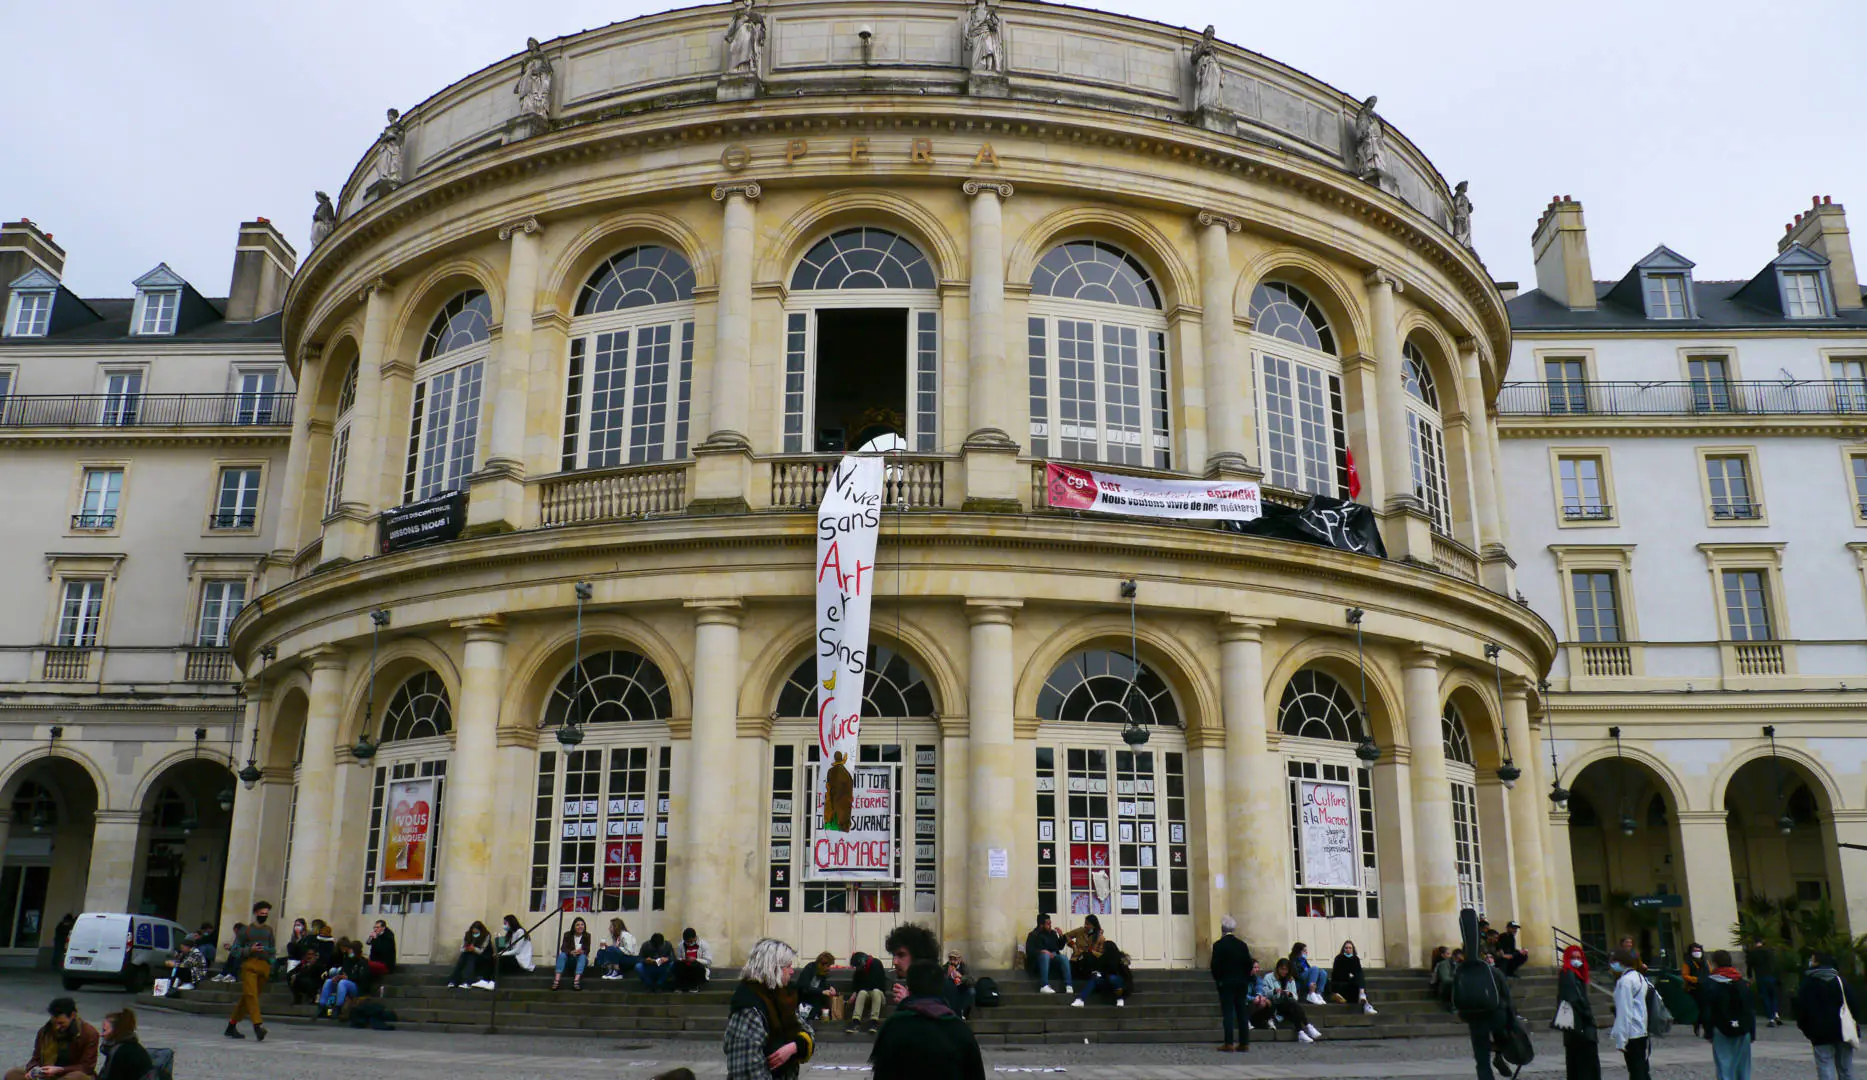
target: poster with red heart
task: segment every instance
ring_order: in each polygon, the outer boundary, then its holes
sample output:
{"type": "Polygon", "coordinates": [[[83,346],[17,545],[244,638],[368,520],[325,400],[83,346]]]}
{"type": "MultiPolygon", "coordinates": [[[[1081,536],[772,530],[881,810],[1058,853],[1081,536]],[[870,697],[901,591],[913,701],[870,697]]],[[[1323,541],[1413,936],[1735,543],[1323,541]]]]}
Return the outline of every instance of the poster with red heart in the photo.
{"type": "Polygon", "coordinates": [[[429,879],[436,787],[436,778],[428,777],[392,782],[388,790],[388,817],[380,880],[385,883],[426,883],[429,879]]]}

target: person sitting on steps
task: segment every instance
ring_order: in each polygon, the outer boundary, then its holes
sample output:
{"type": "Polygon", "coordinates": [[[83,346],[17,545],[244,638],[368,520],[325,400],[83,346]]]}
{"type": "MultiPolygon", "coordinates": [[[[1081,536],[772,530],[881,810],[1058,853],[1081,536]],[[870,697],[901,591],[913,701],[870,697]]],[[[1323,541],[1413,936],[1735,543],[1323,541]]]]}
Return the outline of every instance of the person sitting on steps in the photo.
{"type": "Polygon", "coordinates": [[[450,988],[467,988],[492,989],[493,961],[494,946],[491,933],[482,921],[475,920],[463,935],[462,945],[446,986],[450,988]]]}
{"type": "Polygon", "coordinates": [[[1327,989],[1330,976],[1329,971],[1310,963],[1307,944],[1298,941],[1293,946],[1288,958],[1290,962],[1292,972],[1300,984],[1305,987],[1305,999],[1308,1004],[1321,1005],[1325,1003],[1323,996],[1327,989]]]}
{"type": "Polygon", "coordinates": [[[698,937],[693,927],[683,929],[682,941],[674,947],[673,984],[677,992],[698,993],[709,979],[712,960],[710,946],[698,937]]]}
{"type": "Polygon", "coordinates": [[[633,970],[639,946],[633,934],[628,931],[625,921],[619,917],[612,917],[609,924],[609,934],[598,945],[594,963],[604,969],[601,978],[605,980],[617,980],[624,977],[624,969],[633,970]]]}
{"type": "Polygon", "coordinates": [[[635,970],[647,992],[672,992],[674,952],[673,948],[660,932],[654,932],[642,947],[635,970]]]}
{"type": "Polygon", "coordinates": [[[573,971],[573,991],[580,991],[582,975],[592,954],[591,939],[586,922],[581,916],[573,920],[570,928],[562,938],[556,959],[555,974],[550,990],[559,990],[563,974],[569,967],[573,971]]]}
{"type": "Polygon", "coordinates": [[[1132,990],[1133,974],[1115,941],[1103,939],[1096,955],[1094,973],[1084,980],[1080,991],[1071,1003],[1072,1007],[1083,1007],[1089,995],[1099,988],[1106,987],[1113,992],[1116,1007],[1125,1007],[1127,994],[1132,990]]]}
{"type": "Polygon", "coordinates": [[[501,934],[495,939],[496,974],[524,972],[529,973],[535,970],[533,943],[517,916],[509,913],[503,918],[501,934]]]}
{"type": "Polygon", "coordinates": [[[1085,915],[1084,925],[1065,934],[1065,941],[1071,953],[1065,983],[1087,981],[1095,976],[1099,970],[1098,960],[1104,939],[1102,927],[1096,914],[1085,915]]]}
{"type": "Polygon", "coordinates": [[[868,1014],[866,1032],[872,1035],[878,1033],[879,1017],[885,997],[887,981],[883,966],[878,959],[865,953],[857,952],[851,957],[852,979],[849,992],[850,1010],[845,1034],[855,1034],[862,1022],[864,1011],[868,1014]]]}
{"type": "Polygon", "coordinates": [[[797,968],[792,985],[800,1007],[807,1007],[811,1010],[807,1019],[819,1023],[830,1015],[833,999],[837,993],[830,980],[835,958],[832,953],[826,951],[821,953],[809,964],[797,968]]]}
{"type": "Polygon", "coordinates": [[[1374,1015],[1377,1011],[1368,1000],[1362,963],[1352,940],[1345,940],[1340,951],[1334,960],[1329,982],[1335,989],[1329,999],[1336,1003],[1359,1004],[1365,1014],[1374,1015]]]}
{"type": "Polygon", "coordinates": [[[1261,965],[1254,963],[1253,970],[1257,978],[1253,999],[1252,1022],[1276,1031],[1278,1019],[1296,1026],[1298,1043],[1310,1043],[1320,1038],[1320,1032],[1309,1020],[1302,1001],[1303,987],[1295,975],[1289,958],[1278,958],[1272,973],[1264,975],[1261,965]]]}
{"type": "Polygon", "coordinates": [[[1052,967],[1060,968],[1064,993],[1074,993],[1068,958],[1063,955],[1064,937],[1052,927],[1051,915],[1040,912],[1035,926],[1027,935],[1025,942],[1025,962],[1027,970],[1036,976],[1040,993],[1056,993],[1050,984],[1052,967]]]}

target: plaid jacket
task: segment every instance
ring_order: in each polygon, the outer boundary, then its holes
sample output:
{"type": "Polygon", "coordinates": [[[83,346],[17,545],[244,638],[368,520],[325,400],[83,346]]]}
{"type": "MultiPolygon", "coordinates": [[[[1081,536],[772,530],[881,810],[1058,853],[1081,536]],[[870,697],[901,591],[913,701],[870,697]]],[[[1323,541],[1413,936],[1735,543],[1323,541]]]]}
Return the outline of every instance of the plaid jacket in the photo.
{"type": "Polygon", "coordinates": [[[725,1029],[724,1046],[727,1068],[727,1080],[770,1080],[773,1074],[766,1064],[765,1046],[768,1034],[765,1018],[758,1009],[742,1009],[731,1016],[725,1029]]]}

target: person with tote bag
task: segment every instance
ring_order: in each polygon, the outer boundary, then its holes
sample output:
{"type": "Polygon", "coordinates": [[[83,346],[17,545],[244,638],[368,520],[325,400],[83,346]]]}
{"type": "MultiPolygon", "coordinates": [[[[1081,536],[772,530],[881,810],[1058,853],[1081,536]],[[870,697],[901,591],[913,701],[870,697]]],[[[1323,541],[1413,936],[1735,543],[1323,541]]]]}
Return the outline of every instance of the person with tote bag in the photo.
{"type": "Polygon", "coordinates": [[[1601,1069],[1598,1050],[1598,1026],[1588,995],[1590,972],[1581,945],[1569,945],[1562,954],[1558,985],[1558,1011],[1552,1026],[1562,1032],[1566,1080],[1601,1080],[1601,1069]]]}

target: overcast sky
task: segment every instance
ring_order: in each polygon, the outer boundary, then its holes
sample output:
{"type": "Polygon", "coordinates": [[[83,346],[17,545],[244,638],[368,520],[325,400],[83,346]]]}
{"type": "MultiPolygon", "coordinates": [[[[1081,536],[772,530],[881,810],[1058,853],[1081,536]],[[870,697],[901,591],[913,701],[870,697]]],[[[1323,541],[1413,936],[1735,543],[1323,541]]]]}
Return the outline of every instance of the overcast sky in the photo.
{"type": "MultiPolygon", "coordinates": [[[[1100,6],[1196,28],[1216,22],[1221,37],[1290,64],[1356,96],[1379,93],[1383,115],[1422,148],[1450,181],[1471,180],[1477,246],[1495,277],[1533,283],[1528,235],[1551,194],[1570,194],[1586,204],[1595,277],[1613,278],[1662,241],[1696,262],[1699,279],[1751,277],[1773,254],[1784,225],[1818,193],[1854,206],[1862,258],[1867,256],[1867,146],[1859,126],[1867,5],[1859,0],[1805,0],[1793,10],[1730,0],[1574,0],[1538,3],[1207,0],[1107,0],[1100,6]]],[[[406,108],[468,73],[520,50],[527,35],[548,38],[662,9],[661,3],[588,0],[348,0],[287,4],[264,0],[117,0],[40,4],[9,0],[0,21],[8,55],[0,70],[0,219],[33,218],[68,251],[67,282],[83,296],[128,296],[132,279],[163,260],[209,295],[225,294],[238,222],[267,215],[303,253],[315,188],[335,191],[380,129],[385,106],[406,108]]]]}

